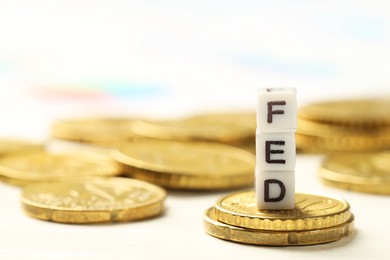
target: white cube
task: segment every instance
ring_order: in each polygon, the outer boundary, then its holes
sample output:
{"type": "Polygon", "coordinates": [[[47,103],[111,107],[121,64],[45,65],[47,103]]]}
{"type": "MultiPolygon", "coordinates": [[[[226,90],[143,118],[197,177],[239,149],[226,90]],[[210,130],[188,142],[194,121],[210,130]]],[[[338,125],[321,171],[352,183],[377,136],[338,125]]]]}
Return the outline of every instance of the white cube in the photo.
{"type": "Polygon", "coordinates": [[[295,205],[295,175],[294,171],[284,172],[264,172],[256,171],[256,198],[257,208],[260,210],[289,210],[294,209],[295,205]]]}
{"type": "Polygon", "coordinates": [[[261,171],[290,171],[294,170],[295,166],[296,158],[296,149],[295,132],[271,133],[265,133],[257,132],[256,135],[256,167],[261,171]]]}
{"type": "Polygon", "coordinates": [[[295,131],[297,124],[297,111],[296,90],[293,88],[268,88],[259,90],[258,95],[257,122],[257,131],[262,132],[288,132],[295,131]]]}

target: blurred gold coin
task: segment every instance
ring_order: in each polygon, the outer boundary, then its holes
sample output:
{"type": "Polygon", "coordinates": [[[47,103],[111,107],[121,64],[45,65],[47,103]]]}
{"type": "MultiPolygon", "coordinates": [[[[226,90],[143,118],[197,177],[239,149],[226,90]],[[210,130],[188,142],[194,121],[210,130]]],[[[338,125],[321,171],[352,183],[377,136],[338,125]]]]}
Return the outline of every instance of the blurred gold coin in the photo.
{"type": "Polygon", "coordinates": [[[0,182],[1,182],[15,186],[19,186],[21,187],[26,185],[30,183],[31,183],[31,181],[21,180],[7,177],[0,175],[0,182]]]}
{"type": "Polygon", "coordinates": [[[325,153],[344,152],[353,152],[376,151],[390,148],[390,137],[381,139],[375,139],[375,137],[367,137],[349,136],[346,134],[345,136],[323,137],[296,133],[296,144],[297,148],[303,152],[325,153]]]}
{"type": "Polygon", "coordinates": [[[235,147],[237,147],[245,150],[255,155],[256,153],[256,145],[255,141],[252,142],[244,144],[235,145],[235,147]]]}
{"type": "Polygon", "coordinates": [[[230,146],[216,143],[166,141],[152,139],[154,140],[137,140],[122,146],[113,152],[113,157],[123,164],[124,168],[124,173],[130,177],[145,180],[166,187],[180,189],[208,190],[213,189],[225,189],[241,187],[253,184],[254,178],[253,174],[255,162],[254,155],[244,150],[230,146]]]}
{"type": "Polygon", "coordinates": [[[256,118],[256,113],[252,111],[243,111],[239,112],[235,112],[215,113],[208,113],[196,115],[189,117],[193,120],[208,122],[215,123],[223,123],[234,124],[247,127],[248,128],[252,130],[254,137],[252,138],[255,138],[255,133],[257,125],[256,118]]]}
{"type": "Polygon", "coordinates": [[[340,225],[346,222],[351,218],[350,205],[344,200],[332,197],[310,194],[295,193],[295,208],[292,210],[258,210],[256,206],[255,197],[255,192],[252,190],[231,194],[224,197],[217,201],[215,205],[215,216],[218,221],[231,225],[245,228],[266,230],[279,231],[291,231],[314,230],[322,229],[340,225]]]}
{"type": "Polygon", "coordinates": [[[319,172],[319,175],[324,183],[335,187],[354,191],[379,194],[390,194],[390,168],[384,167],[385,164],[388,163],[388,156],[380,153],[344,153],[340,154],[333,154],[326,157],[319,172]]]}
{"type": "Polygon", "coordinates": [[[101,178],[93,177],[91,178],[69,180],[58,182],[40,182],[29,184],[23,188],[21,199],[23,209],[27,215],[39,219],[57,222],[81,224],[107,222],[122,222],[149,218],[157,215],[161,213],[163,209],[163,203],[167,193],[162,189],[154,185],[141,181],[123,178],[101,178]]]}
{"type": "Polygon", "coordinates": [[[39,152],[44,150],[44,148],[42,144],[35,143],[23,140],[13,139],[1,139],[0,142],[0,157],[12,154],[23,153],[35,152],[39,152]]]}
{"type": "Polygon", "coordinates": [[[12,155],[0,158],[0,175],[4,177],[10,183],[22,185],[35,181],[59,180],[73,177],[94,176],[102,176],[102,177],[119,175],[121,171],[120,165],[107,155],[93,152],[55,153],[39,152],[41,153],[35,153],[12,155]]]}
{"type": "Polygon", "coordinates": [[[353,224],[354,219],[353,215],[345,222],[339,225],[332,226],[328,228],[320,229],[297,231],[275,231],[252,229],[229,225],[221,222],[216,218],[214,209],[213,208],[206,210],[204,217],[204,224],[205,232],[212,236],[222,239],[235,242],[248,244],[274,246],[290,246],[311,245],[325,243],[339,240],[352,234],[354,229],[353,224]]]}
{"type": "Polygon", "coordinates": [[[311,121],[329,124],[344,125],[348,125],[362,127],[373,127],[390,126],[390,103],[390,99],[362,99],[360,100],[345,100],[325,102],[310,104],[304,107],[299,110],[299,118],[305,119],[311,121]]]}
{"type": "Polygon", "coordinates": [[[242,125],[234,122],[234,118],[232,117],[232,121],[228,122],[224,120],[212,120],[211,118],[207,119],[204,117],[194,117],[178,120],[154,121],[138,121],[134,123],[132,127],[135,133],[144,137],[167,140],[188,141],[206,141],[230,144],[245,143],[253,141],[255,137],[255,129],[244,124],[242,125]]]}
{"type": "Polygon", "coordinates": [[[132,130],[131,126],[134,121],[133,119],[121,118],[81,118],[79,119],[73,119],[56,121],[51,128],[51,136],[60,139],[101,145],[106,146],[111,146],[116,143],[133,139],[136,136],[132,130]]]}
{"type": "Polygon", "coordinates": [[[304,107],[299,110],[297,131],[296,136],[296,144],[298,149],[307,152],[357,152],[381,150],[390,148],[390,115],[386,112],[390,105],[390,100],[351,100],[327,102],[312,104],[304,107]]]}
{"type": "Polygon", "coordinates": [[[374,166],[386,171],[390,171],[390,150],[388,150],[386,151],[378,152],[373,155],[372,159],[372,163],[374,166]]]}

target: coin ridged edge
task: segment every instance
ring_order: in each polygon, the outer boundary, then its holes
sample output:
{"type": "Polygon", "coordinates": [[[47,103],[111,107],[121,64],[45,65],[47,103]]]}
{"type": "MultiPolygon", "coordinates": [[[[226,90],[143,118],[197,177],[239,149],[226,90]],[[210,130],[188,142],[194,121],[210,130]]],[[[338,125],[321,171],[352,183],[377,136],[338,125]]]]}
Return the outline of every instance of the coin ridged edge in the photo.
{"type": "MultiPolygon", "coordinates": [[[[221,201],[232,195],[228,195],[217,201],[214,208],[215,212],[214,213],[218,221],[231,225],[239,227],[255,229],[275,231],[296,231],[320,229],[328,228],[330,227],[339,225],[346,222],[351,217],[350,206],[344,199],[336,199],[346,204],[346,207],[344,211],[334,214],[329,214],[325,216],[311,217],[292,219],[264,219],[260,218],[229,211],[221,206],[221,201]]],[[[239,192],[235,194],[242,193],[239,192]]]]}
{"type": "Polygon", "coordinates": [[[296,143],[298,148],[306,150],[307,149],[311,150],[328,151],[359,151],[376,150],[385,148],[389,146],[390,142],[390,137],[383,139],[379,139],[375,137],[362,139],[360,138],[349,138],[348,136],[330,137],[322,137],[298,133],[296,135],[296,143]]]}
{"type": "Polygon", "coordinates": [[[28,203],[24,200],[22,200],[22,208],[25,213],[30,216],[38,219],[50,221],[63,223],[80,224],[112,222],[123,222],[139,220],[153,217],[162,213],[164,206],[164,199],[158,202],[145,206],[111,210],[63,210],[41,207],[28,203]]]}
{"type": "Polygon", "coordinates": [[[215,209],[211,208],[206,211],[203,219],[205,232],[210,235],[221,239],[241,243],[257,245],[274,246],[296,246],[320,244],[336,241],[348,236],[354,232],[354,217],[353,215],[344,223],[340,225],[318,230],[296,231],[273,231],[243,228],[229,225],[218,221],[213,214],[214,210],[215,209]]]}

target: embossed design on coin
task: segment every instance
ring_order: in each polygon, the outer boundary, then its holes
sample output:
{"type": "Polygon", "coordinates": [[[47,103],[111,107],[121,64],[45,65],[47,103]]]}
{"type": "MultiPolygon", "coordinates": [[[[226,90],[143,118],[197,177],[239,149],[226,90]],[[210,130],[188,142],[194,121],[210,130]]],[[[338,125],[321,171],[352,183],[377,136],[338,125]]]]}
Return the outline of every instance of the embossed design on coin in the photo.
{"type": "Polygon", "coordinates": [[[247,191],[232,194],[220,199],[215,206],[215,216],[221,222],[231,225],[255,229],[281,231],[286,230],[310,230],[327,228],[332,226],[339,225],[347,221],[351,216],[349,204],[345,200],[317,195],[296,193],[295,198],[295,208],[292,210],[263,210],[259,211],[256,206],[254,191],[247,191]]]}
{"type": "Polygon", "coordinates": [[[162,209],[162,204],[166,195],[164,190],[154,185],[141,181],[122,178],[84,178],[86,179],[70,180],[63,182],[38,183],[30,184],[23,189],[22,198],[22,203],[27,214],[40,219],[72,223],[85,223],[115,221],[125,221],[146,218],[158,214],[162,209]],[[42,214],[36,214],[40,209],[42,214]],[[57,216],[54,212],[60,213],[57,216]]]}

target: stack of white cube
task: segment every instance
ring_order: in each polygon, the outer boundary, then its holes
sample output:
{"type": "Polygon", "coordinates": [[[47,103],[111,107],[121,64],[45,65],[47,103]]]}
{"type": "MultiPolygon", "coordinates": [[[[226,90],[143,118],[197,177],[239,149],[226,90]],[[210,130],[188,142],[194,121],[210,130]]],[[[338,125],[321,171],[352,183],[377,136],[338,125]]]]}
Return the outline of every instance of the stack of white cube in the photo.
{"type": "Polygon", "coordinates": [[[297,121],[297,111],[296,90],[292,88],[267,88],[259,91],[258,98],[257,121],[256,144],[256,166],[255,170],[256,180],[256,196],[257,208],[260,210],[286,210],[294,208],[295,200],[295,171],[296,151],[295,136],[297,121]]]}

